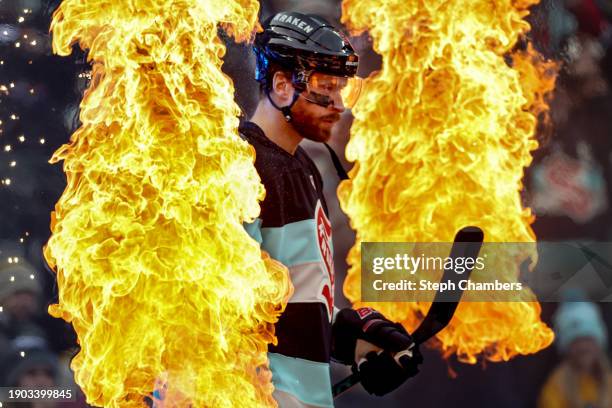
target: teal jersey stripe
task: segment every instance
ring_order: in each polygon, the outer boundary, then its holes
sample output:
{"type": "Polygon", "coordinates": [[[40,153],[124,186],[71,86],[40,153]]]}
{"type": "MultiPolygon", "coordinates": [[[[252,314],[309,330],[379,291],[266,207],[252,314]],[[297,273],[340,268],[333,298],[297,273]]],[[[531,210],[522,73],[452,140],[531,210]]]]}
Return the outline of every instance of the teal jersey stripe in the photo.
{"type": "Polygon", "coordinates": [[[317,243],[316,226],[315,220],[311,219],[290,223],[280,227],[269,227],[261,228],[262,219],[257,219],[253,222],[248,224],[244,222],[244,226],[248,234],[260,244],[262,249],[269,253],[272,258],[279,261],[288,267],[305,263],[318,262],[322,260],[317,243]]]}
{"type": "Polygon", "coordinates": [[[261,234],[263,239],[262,248],[268,252],[272,258],[276,259],[288,267],[308,263],[321,261],[322,259],[317,242],[316,223],[314,219],[309,219],[287,224],[281,227],[271,227],[261,228],[261,234]]]}
{"type": "Polygon", "coordinates": [[[243,223],[243,225],[247,233],[255,240],[261,245],[262,241],[263,241],[261,233],[261,228],[262,220],[258,218],[256,220],[251,223],[243,223]]]}
{"type": "Polygon", "coordinates": [[[272,258],[276,259],[288,267],[304,263],[316,262],[321,260],[321,256],[317,245],[316,224],[314,219],[309,219],[287,224],[281,227],[267,227],[261,229],[261,234],[263,239],[262,248],[268,252],[272,258]]]}
{"type": "MultiPolygon", "coordinates": [[[[251,223],[244,223],[244,227],[249,235],[261,245],[262,249],[269,253],[272,258],[277,260],[289,267],[306,263],[318,262],[322,261],[320,250],[317,243],[317,238],[316,223],[314,219],[309,219],[286,224],[281,227],[267,227],[261,228],[262,219],[257,219],[251,223]]],[[[333,255],[333,242],[330,242],[330,248],[333,255]]]]}
{"type": "Polygon", "coordinates": [[[333,408],[333,397],[331,391],[331,377],[329,364],[325,363],[315,362],[303,359],[290,357],[275,353],[268,353],[268,357],[272,374],[272,381],[275,388],[293,395],[302,402],[306,404],[329,408],[333,408]]]}

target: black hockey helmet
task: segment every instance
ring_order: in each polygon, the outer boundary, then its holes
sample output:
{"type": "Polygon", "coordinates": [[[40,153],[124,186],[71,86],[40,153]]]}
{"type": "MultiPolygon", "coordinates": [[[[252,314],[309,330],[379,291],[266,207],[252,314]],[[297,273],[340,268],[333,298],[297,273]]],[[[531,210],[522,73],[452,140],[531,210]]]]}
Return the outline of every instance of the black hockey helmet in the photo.
{"type": "MultiPolygon", "coordinates": [[[[275,64],[282,69],[292,73],[292,81],[296,91],[295,100],[303,92],[306,99],[313,103],[326,106],[332,103],[332,98],[321,89],[345,89],[349,79],[356,76],[359,58],[345,35],[321,17],[314,15],[295,12],[280,12],[267,19],[263,24],[263,31],[256,35],[253,49],[256,57],[256,74],[255,79],[263,85],[265,92],[269,92],[269,77],[271,65],[275,64]]],[[[350,92],[343,94],[344,105],[350,106],[356,101],[360,86],[353,81],[350,92]]],[[[293,103],[289,107],[279,108],[289,122],[291,118],[290,109],[293,103]]]]}
{"type": "Polygon", "coordinates": [[[281,12],[267,19],[263,25],[263,31],[256,35],[254,48],[257,59],[256,81],[265,81],[269,63],[273,62],[290,71],[315,71],[343,77],[352,77],[356,74],[358,66],[358,57],[345,35],[336,29],[321,17],[294,12],[281,12]]]}

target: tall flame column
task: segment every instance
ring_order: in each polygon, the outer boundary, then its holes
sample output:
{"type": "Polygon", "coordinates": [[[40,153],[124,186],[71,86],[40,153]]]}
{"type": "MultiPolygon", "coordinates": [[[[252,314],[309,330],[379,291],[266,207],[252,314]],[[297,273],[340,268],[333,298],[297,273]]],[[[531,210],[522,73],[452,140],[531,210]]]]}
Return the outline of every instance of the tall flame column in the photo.
{"type": "MultiPolygon", "coordinates": [[[[538,118],[547,112],[545,97],[554,89],[555,65],[545,61],[529,46],[523,51],[513,51],[520,37],[531,29],[524,18],[536,0],[515,1],[413,0],[343,0],[343,22],[355,32],[369,31],[376,51],[382,56],[382,68],[367,79],[361,99],[353,111],[355,117],[347,150],[347,159],[356,162],[349,179],[339,187],[340,202],[357,234],[357,241],[348,256],[350,267],[344,291],[351,301],[360,303],[360,242],[365,241],[450,242],[461,227],[476,224],[483,229],[487,240],[497,242],[534,242],[535,236],[530,226],[533,217],[529,209],[522,208],[520,194],[523,170],[531,161],[531,152],[538,147],[535,135],[538,118]]],[[[487,302],[461,303],[449,327],[436,336],[445,355],[456,353],[461,361],[475,363],[479,354],[493,361],[507,360],[517,354],[533,353],[549,345],[553,339],[552,331],[540,321],[540,307],[532,293],[525,289],[526,302],[487,302]]],[[[413,330],[429,307],[428,303],[380,303],[373,305],[413,330]]],[[[520,265],[510,263],[502,267],[516,279],[520,265]]]]}
{"type": "Polygon", "coordinates": [[[65,0],[54,14],[51,26],[54,52],[68,56],[74,43],[86,50],[93,66],[92,81],[81,103],[81,126],[72,136],[70,142],[56,151],[50,162],[63,161],[68,184],[52,215],[52,235],[45,249],[45,257],[58,274],[59,303],[50,307],[50,313],[74,324],[81,350],[70,364],[90,404],[112,407],[143,407],[143,397],[151,393],[156,379],[167,377],[172,406],[256,407],[274,405],[266,356],[267,344],[275,341],[273,325],[292,290],[285,267],[267,258],[263,260],[258,244],[248,237],[241,223],[255,219],[265,192],[253,164],[255,152],[237,135],[239,109],[233,100],[233,85],[220,69],[225,49],[216,32],[219,24],[237,40],[248,40],[257,25],[257,0],[91,0],[65,0]]]}

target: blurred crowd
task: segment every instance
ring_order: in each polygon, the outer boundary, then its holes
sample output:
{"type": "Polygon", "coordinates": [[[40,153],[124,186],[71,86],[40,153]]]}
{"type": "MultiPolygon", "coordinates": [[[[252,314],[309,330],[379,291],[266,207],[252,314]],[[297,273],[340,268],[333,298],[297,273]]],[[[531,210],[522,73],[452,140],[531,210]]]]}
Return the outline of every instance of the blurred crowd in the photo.
{"type": "MultiPolygon", "coordinates": [[[[0,271],[0,304],[2,308],[0,315],[0,386],[9,387],[40,388],[57,388],[62,387],[70,389],[79,397],[73,402],[61,403],[50,401],[30,404],[33,407],[51,408],[85,406],[82,394],[78,394],[69,367],[70,358],[76,353],[75,343],[69,326],[61,321],[50,317],[46,312],[46,297],[44,296],[39,272],[31,264],[17,256],[11,256],[11,263],[0,271]]],[[[2,406],[11,407],[15,405],[5,401],[2,406]]],[[[15,406],[24,406],[23,402],[15,406]]]]}
{"type": "Polygon", "coordinates": [[[538,40],[550,56],[560,61],[561,69],[551,109],[552,119],[552,132],[534,156],[534,162],[527,173],[527,204],[533,208],[537,216],[534,228],[539,239],[547,240],[578,239],[610,240],[612,236],[612,213],[610,204],[612,199],[612,173],[611,156],[612,148],[612,96],[610,87],[612,83],[612,56],[610,46],[612,42],[611,1],[584,0],[580,1],[550,2],[550,7],[546,7],[548,24],[540,27],[538,40]]]}
{"type": "Polygon", "coordinates": [[[605,407],[612,407],[612,371],[607,353],[608,339],[607,329],[596,304],[571,298],[559,306],[553,318],[557,349],[561,358],[560,362],[549,375],[540,394],[538,402],[538,408],[605,407]]]}
{"type": "MultiPolygon", "coordinates": [[[[46,308],[57,300],[57,290],[53,273],[46,266],[40,251],[49,234],[49,215],[65,185],[60,166],[51,166],[46,161],[78,125],[77,108],[80,95],[87,84],[87,65],[83,56],[77,49],[71,58],[52,56],[48,31],[51,14],[60,0],[0,0],[0,87],[0,130],[3,149],[0,159],[0,285],[0,386],[65,386],[77,389],[68,362],[79,351],[71,325],[49,316],[46,308]]],[[[551,102],[551,126],[540,136],[541,146],[525,176],[524,202],[537,214],[533,227],[539,240],[612,240],[612,0],[542,0],[530,17],[533,28],[531,35],[539,51],[559,62],[560,72],[554,98],[551,102]]],[[[436,351],[426,351],[423,373],[381,402],[357,388],[336,401],[338,407],[464,406],[481,407],[612,407],[612,373],[608,357],[611,349],[607,333],[612,321],[612,306],[588,302],[583,294],[578,303],[571,293],[567,303],[543,303],[543,319],[556,331],[556,345],[531,356],[518,357],[507,363],[469,366],[441,359],[436,351]]],[[[323,174],[334,232],[335,261],[337,273],[336,298],[348,305],[341,292],[346,269],[345,256],[355,237],[335,198],[337,176],[325,148],[304,142],[323,174]]],[[[246,118],[252,113],[258,100],[257,86],[252,77],[254,65],[248,46],[229,42],[224,70],[234,79],[237,100],[246,118]],[[245,70],[245,60],[252,67],[245,70]]],[[[339,0],[262,0],[261,18],[286,9],[316,13],[339,25],[341,11],[339,0]]],[[[380,66],[380,59],[372,50],[366,36],[354,39],[362,58],[359,75],[366,76],[380,66]]],[[[337,152],[342,152],[349,137],[351,117],[348,113],[336,128],[331,143],[337,152]]],[[[34,407],[87,406],[81,393],[74,402],[29,404],[34,407]]],[[[334,378],[346,375],[345,367],[334,367],[334,378]]]]}

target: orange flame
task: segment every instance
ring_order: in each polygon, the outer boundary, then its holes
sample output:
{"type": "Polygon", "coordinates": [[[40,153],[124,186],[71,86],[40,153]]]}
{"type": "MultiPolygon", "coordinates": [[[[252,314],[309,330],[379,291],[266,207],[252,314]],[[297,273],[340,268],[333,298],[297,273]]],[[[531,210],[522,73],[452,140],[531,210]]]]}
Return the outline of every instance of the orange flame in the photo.
{"type": "MultiPolygon", "coordinates": [[[[531,162],[531,152],[539,146],[534,136],[539,116],[547,112],[545,97],[554,89],[555,65],[542,59],[530,46],[524,51],[512,52],[519,38],[531,28],[524,18],[536,0],[513,1],[383,0],[343,0],[343,20],[355,33],[369,31],[376,51],[382,56],[382,69],[369,77],[364,85],[363,95],[352,112],[355,117],[347,150],[348,159],[355,162],[350,179],[339,186],[340,201],[357,233],[357,242],[348,255],[350,267],[344,290],[350,300],[361,305],[360,298],[360,241],[451,242],[456,231],[467,225],[480,225],[489,242],[532,242],[536,238],[529,224],[534,221],[530,210],[522,207],[520,196],[524,168],[531,162]]],[[[521,298],[528,302],[473,302],[460,304],[455,317],[447,329],[438,334],[439,346],[445,355],[456,354],[461,361],[475,363],[479,354],[492,361],[507,360],[518,354],[534,353],[552,343],[554,333],[540,321],[540,306],[528,288],[521,298]]],[[[380,303],[373,305],[394,319],[403,322],[409,330],[414,329],[428,309],[429,302],[413,303],[380,303]]],[[[516,263],[501,265],[515,280],[520,269],[516,263]]]]}
{"type": "Polygon", "coordinates": [[[266,358],[267,344],[275,341],[273,326],[292,291],[286,268],[268,257],[263,261],[259,245],[248,236],[241,223],[256,219],[265,192],[254,166],[254,151],[237,133],[239,109],[233,99],[233,84],[220,70],[225,49],[216,32],[219,23],[238,40],[249,39],[257,25],[257,0],[200,1],[196,0],[65,0],[52,17],[53,52],[69,56],[73,42],[89,50],[89,60],[93,62],[93,79],[81,103],[81,127],[72,135],[70,143],[57,150],[49,162],[63,161],[68,184],[52,215],[52,235],[45,249],[45,258],[58,273],[59,303],[48,308],[52,315],[73,323],[81,349],[70,365],[90,404],[111,407],[142,407],[156,380],[168,378],[168,393],[185,399],[174,400],[174,406],[210,406],[219,407],[275,405],[266,358]]]}

